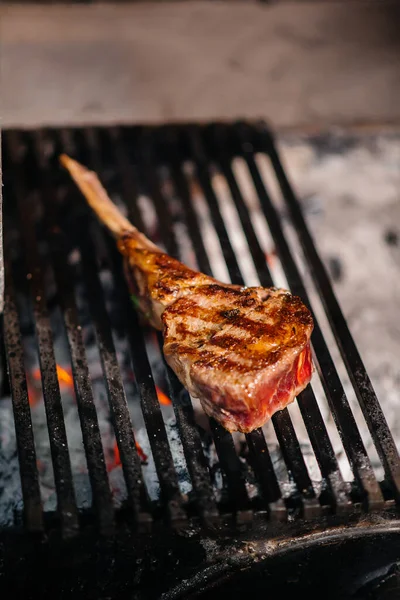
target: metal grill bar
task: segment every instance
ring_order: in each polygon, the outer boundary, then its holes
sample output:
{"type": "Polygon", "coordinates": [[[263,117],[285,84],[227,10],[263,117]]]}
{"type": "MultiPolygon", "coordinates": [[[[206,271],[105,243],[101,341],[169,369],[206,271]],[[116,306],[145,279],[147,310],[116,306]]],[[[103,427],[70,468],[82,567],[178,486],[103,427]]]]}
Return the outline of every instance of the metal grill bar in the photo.
{"type": "MultiPolygon", "coordinates": [[[[121,267],[121,261],[117,259],[115,252],[111,252],[114,256],[114,267],[113,271],[116,275],[117,287],[121,290],[127,319],[128,334],[131,350],[131,357],[136,380],[140,395],[142,411],[156,468],[161,490],[168,512],[168,517],[172,524],[179,526],[186,521],[186,515],[183,506],[183,500],[179,488],[177,477],[161,411],[158,400],[149,362],[147,357],[143,335],[136,313],[133,311],[128,289],[125,283],[121,267]]],[[[78,151],[89,154],[81,157],[82,162],[91,163],[101,172],[100,158],[96,151],[96,146],[93,142],[93,136],[87,134],[81,137],[78,151]],[[90,156],[92,160],[87,160],[90,156]]],[[[128,208],[132,203],[128,197],[127,202],[128,208]]]]}
{"type": "Polygon", "coordinates": [[[14,190],[17,202],[22,236],[30,281],[30,295],[33,308],[34,322],[37,339],[43,394],[46,412],[57,497],[58,507],[61,519],[63,535],[67,537],[75,535],[78,529],[78,515],[73,484],[71,467],[59,385],[57,375],[51,327],[46,304],[46,298],[41,266],[37,248],[37,244],[32,213],[32,207],[28,208],[25,200],[27,193],[23,187],[24,177],[24,172],[21,167],[17,167],[19,160],[16,152],[18,145],[18,137],[10,134],[7,138],[8,144],[8,150],[15,163],[14,190]]]}
{"type": "MultiPolygon", "coordinates": [[[[369,459],[331,356],[314,314],[314,329],[312,337],[312,341],[326,394],[347,454],[354,471],[355,476],[364,493],[364,500],[371,507],[378,507],[383,505],[383,495],[376,479],[369,459]]],[[[253,156],[253,149],[248,147],[247,138],[239,138],[241,142],[241,149],[254,182],[260,202],[274,240],[292,292],[302,297],[303,301],[311,308],[310,302],[296,265],[290,251],[275,209],[264,186],[253,156]]],[[[243,132],[239,131],[240,137],[243,132]]]]}
{"type": "Polygon", "coordinates": [[[114,250],[110,248],[110,252],[113,259],[113,268],[116,284],[121,292],[121,306],[124,314],[131,354],[132,363],[141,400],[141,405],[146,427],[160,485],[162,497],[166,507],[168,520],[174,525],[179,526],[186,521],[186,515],[183,509],[183,502],[179,487],[176,473],[154,384],[152,378],[150,365],[147,358],[144,340],[137,316],[130,301],[129,292],[124,279],[120,258],[114,250]]]}
{"type": "Polygon", "coordinates": [[[223,254],[232,284],[244,285],[243,279],[238,262],[222,217],[218,206],[218,202],[209,178],[208,167],[208,163],[205,159],[205,154],[201,139],[199,130],[196,128],[191,128],[189,135],[190,153],[196,167],[196,174],[204,194],[212,219],[215,228],[217,232],[223,254]]]}
{"type": "Polygon", "coordinates": [[[197,262],[202,272],[211,275],[212,271],[199,226],[196,214],[192,205],[190,192],[188,188],[187,182],[181,170],[181,163],[177,149],[178,142],[176,129],[170,128],[166,128],[160,137],[161,155],[164,161],[169,165],[172,179],[173,180],[176,192],[182,202],[182,208],[184,213],[185,223],[191,233],[191,237],[196,255],[197,262]]]}
{"type": "Polygon", "coordinates": [[[400,502],[400,457],[384,415],[356,346],[334,293],[325,268],[317,253],[316,248],[307,227],[297,199],[283,169],[279,156],[272,138],[262,126],[259,130],[261,137],[262,147],[269,155],[277,176],[283,195],[297,233],[308,261],[311,266],[311,274],[317,286],[346,367],[380,458],[385,469],[386,476],[392,485],[396,497],[400,502]]]}
{"type": "Polygon", "coordinates": [[[281,490],[277,479],[274,470],[268,447],[262,429],[255,429],[252,433],[247,435],[246,438],[251,454],[255,472],[257,476],[262,494],[267,504],[271,521],[287,521],[287,512],[285,504],[282,498],[281,490]]]}
{"type": "MultiPolygon", "coordinates": [[[[309,387],[298,396],[297,400],[315,454],[322,474],[329,486],[332,494],[332,500],[337,512],[345,512],[350,509],[351,505],[338,463],[313,391],[309,387]]],[[[212,129],[209,140],[217,155],[216,159],[221,171],[226,179],[246,237],[259,277],[261,285],[267,287],[273,285],[272,278],[266,265],[265,256],[254,230],[249,213],[245,206],[243,197],[233,174],[227,150],[226,127],[218,126],[212,129]]]]}
{"type": "MultiPolygon", "coordinates": [[[[216,449],[220,462],[222,468],[226,476],[230,499],[238,521],[248,521],[250,517],[249,507],[250,507],[240,462],[237,456],[233,441],[231,435],[227,432],[215,421],[211,419],[210,423],[216,449]]],[[[167,202],[162,196],[161,192],[158,185],[153,184],[153,191],[157,190],[156,194],[158,199],[155,204],[158,219],[162,226],[161,232],[163,241],[167,250],[171,254],[176,253],[178,248],[172,224],[171,218],[167,210],[167,202]]],[[[142,180],[145,185],[150,180],[157,182],[157,176],[152,170],[152,163],[148,161],[152,158],[150,153],[149,140],[147,140],[147,157],[145,154],[145,162],[141,159],[138,170],[141,172],[147,172],[147,179],[142,180]]],[[[125,141],[132,147],[136,147],[140,142],[135,139],[129,138],[125,141]]]]}
{"type": "MultiPolygon", "coordinates": [[[[279,441],[285,442],[283,448],[283,455],[288,468],[292,473],[299,490],[303,492],[304,515],[308,517],[316,516],[320,510],[307,469],[288,411],[285,409],[271,418],[279,441]]],[[[244,281],[233,249],[210,181],[207,163],[202,159],[204,152],[199,130],[193,128],[190,133],[191,149],[196,166],[196,172],[204,193],[216,231],[221,242],[221,246],[225,261],[233,284],[244,285],[244,281]]]]}
{"type": "MultiPolygon", "coordinates": [[[[187,184],[180,167],[181,162],[178,151],[178,142],[176,131],[168,128],[164,133],[166,140],[164,147],[168,147],[168,154],[162,153],[163,162],[170,165],[172,177],[176,190],[183,201],[182,206],[186,224],[194,241],[197,262],[201,271],[212,276],[211,268],[200,230],[198,219],[192,203],[192,199],[187,184]]],[[[282,495],[275,475],[263,433],[261,431],[247,436],[250,441],[249,446],[255,456],[255,465],[262,487],[264,497],[268,504],[270,514],[278,520],[286,520],[286,510],[282,499],[282,495]]],[[[240,466],[232,442],[229,445],[231,459],[225,463],[225,473],[234,480],[240,466]],[[233,464],[231,476],[227,469],[233,464]]],[[[239,482],[232,481],[230,485],[232,491],[239,486],[239,482]]],[[[217,451],[223,452],[222,446],[218,446],[217,451]]],[[[216,434],[222,432],[215,429],[214,423],[214,430],[216,434]]],[[[242,488],[241,496],[245,498],[242,488]]],[[[218,435],[216,444],[220,441],[218,435]]]]}
{"type": "Polygon", "coordinates": [[[93,258],[95,256],[94,247],[89,238],[82,237],[83,241],[81,248],[82,263],[89,306],[94,323],[108,397],[120,456],[129,498],[132,506],[134,520],[144,524],[151,521],[149,513],[142,511],[140,499],[145,497],[142,478],[140,461],[136,447],[135,439],[126,398],[113,340],[109,319],[105,306],[103,294],[97,270],[97,266],[93,258]]]}
{"type": "Polygon", "coordinates": [[[210,424],[215,446],[221,467],[226,477],[230,502],[237,514],[237,520],[243,522],[250,521],[252,517],[250,510],[250,504],[241,465],[236,452],[232,436],[229,432],[224,429],[221,425],[211,418],[210,424]]]}
{"type": "Polygon", "coordinates": [[[138,138],[134,140],[134,148],[140,147],[140,173],[144,184],[154,204],[162,229],[163,242],[168,252],[171,256],[178,257],[179,253],[171,215],[167,209],[167,205],[165,199],[160,191],[156,175],[152,168],[154,161],[154,152],[150,130],[142,129],[138,138]]]}
{"type": "MultiPolygon", "coordinates": [[[[181,526],[195,513],[207,527],[220,523],[220,518],[234,514],[236,523],[250,524],[255,516],[264,517],[266,508],[270,520],[285,521],[292,510],[311,520],[329,512],[344,513],[359,509],[359,498],[367,510],[393,506],[391,490],[385,502],[323,334],[316,319],[312,342],[316,363],[325,393],[358,486],[358,494],[350,496],[348,483],[344,482],[313,390],[309,385],[299,396],[297,401],[323,480],[321,488],[313,485],[288,409],[275,414],[272,421],[286,468],[297,489],[285,498],[261,428],[245,436],[249,450],[248,465],[253,469],[261,495],[250,500],[247,475],[231,434],[210,418],[210,427],[227,490],[227,502],[217,506],[203,444],[189,395],[165,363],[165,374],[193,492],[187,505],[182,495],[147,353],[143,329],[132,305],[120,258],[113,240],[103,235],[72,181],[58,167],[58,153],[65,150],[98,172],[106,188],[117,192],[125,201],[130,218],[140,230],[147,231],[138,200],[143,191],[155,207],[159,236],[168,253],[180,259],[181,243],[174,223],[178,213],[191,240],[199,270],[211,275],[211,263],[201,231],[202,224],[184,162],[194,164],[193,181],[200,186],[232,283],[243,285],[241,268],[224,211],[219,204],[212,177],[216,167],[226,183],[261,284],[266,287],[272,284],[271,274],[231,163],[237,155],[245,160],[291,290],[310,306],[303,280],[284,235],[282,223],[265,186],[253,155],[257,149],[269,154],[348,370],[395,497],[399,494],[400,460],[382,413],[353,342],[326,275],[270,137],[264,127],[240,125],[234,127],[220,124],[206,127],[185,126],[68,130],[62,138],[58,132],[28,134],[6,133],[6,175],[11,185],[5,188],[9,214],[17,224],[15,237],[6,246],[7,270],[4,333],[13,404],[26,529],[30,531],[43,531],[43,515],[20,331],[21,325],[11,275],[26,261],[29,280],[17,279],[22,293],[31,297],[58,503],[63,537],[77,533],[78,519],[44,280],[50,261],[69,345],[79,415],[99,529],[104,533],[114,533],[114,511],[97,418],[71,269],[68,265],[71,231],[62,211],[66,210],[73,221],[73,247],[79,246],[84,287],[99,350],[111,414],[127,489],[132,524],[145,526],[163,514],[172,525],[181,526]],[[114,344],[112,326],[99,273],[100,261],[111,271],[130,349],[130,355],[161,493],[160,504],[150,506],[144,483],[121,373],[114,344]],[[10,262],[19,234],[25,245],[21,260],[10,262]],[[163,183],[165,168],[174,191],[173,201],[163,183]],[[68,195],[65,203],[60,190],[68,195]]],[[[162,336],[158,333],[158,344],[162,350],[162,336]]]]}
{"type": "MultiPolygon", "coordinates": [[[[196,495],[197,506],[201,517],[206,524],[214,523],[219,515],[215,501],[198,429],[195,427],[193,411],[190,399],[171,369],[165,363],[167,380],[175,414],[191,479],[196,495]]],[[[113,129],[113,134],[109,142],[112,146],[125,198],[137,197],[136,187],[127,163],[119,130],[113,129]]],[[[140,230],[144,230],[144,226],[140,211],[136,208],[136,203],[131,203],[132,219],[140,230]]],[[[159,344],[162,348],[162,342],[159,336],[159,344]]]]}
{"type": "Polygon", "coordinates": [[[44,213],[47,229],[47,235],[53,263],[55,279],[60,299],[60,305],[63,317],[70,352],[75,392],[87,462],[88,470],[93,496],[93,503],[97,513],[101,534],[113,534],[114,526],[112,498],[109,485],[97,414],[90,379],[86,355],[73,288],[70,270],[67,259],[65,240],[58,223],[54,208],[54,191],[51,186],[49,173],[44,157],[39,141],[39,145],[32,154],[32,163],[37,170],[41,181],[41,196],[45,209],[44,213]]]}
{"type": "MultiPolygon", "coordinates": [[[[184,389],[172,370],[168,366],[164,361],[170,396],[171,396],[173,404],[175,416],[177,421],[185,455],[186,461],[193,486],[196,493],[197,504],[200,515],[206,525],[211,525],[219,521],[219,514],[210,480],[210,476],[207,464],[202,447],[199,432],[195,425],[193,408],[190,399],[189,394],[184,389]]],[[[158,336],[160,348],[162,348],[162,337],[159,332],[158,336]]]]}
{"type": "MultiPolygon", "coordinates": [[[[117,172],[120,178],[120,183],[122,190],[123,197],[127,199],[131,197],[137,197],[138,193],[136,189],[131,165],[129,164],[129,160],[125,151],[120,130],[118,128],[114,128],[108,137],[107,141],[111,146],[113,150],[112,155],[110,160],[115,160],[117,172]]],[[[130,217],[140,231],[144,231],[145,228],[141,213],[137,206],[136,202],[125,203],[129,204],[130,217]]]]}
{"type": "MultiPolygon", "coordinates": [[[[162,162],[169,165],[176,191],[181,199],[185,219],[195,250],[197,262],[201,271],[212,276],[211,267],[201,234],[197,216],[193,207],[191,196],[187,183],[180,166],[181,162],[178,151],[178,139],[176,129],[168,128],[164,129],[158,141],[162,149],[168,148],[167,153],[161,150],[162,162]]],[[[263,432],[259,430],[246,436],[251,451],[253,455],[254,464],[264,497],[268,504],[269,512],[272,518],[278,520],[285,520],[287,515],[281,492],[273,469],[271,460],[263,432]]],[[[230,444],[230,451],[235,464],[234,472],[238,470],[238,463],[232,454],[232,444],[230,444]]],[[[231,489],[238,485],[231,483],[231,489]]],[[[228,468],[230,462],[224,466],[228,468]]]]}
{"type": "Polygon", "coordinates": [[[10,262],[6,262],[5,303],[3,322],[6,352],[12,397],[15,428],[19,462],[22,493],[23,498],[25,527],[31,532],[40,532],[43,528],[43,518],[35,449],[24,364],[19,319],[12,280],[12,267],[10,262]]]}
{"type": "Polygon", "coordinates": [[[104,296],[99,277],[95,258],[95,248],[90,238],[86,234],[89,224],[86,219],[81,224],[84,230],[80,236],[82,264],[89,306],[95,328],[107,393],[119,452],[131,507],[133,521],[145,527],[152,521],[148,510],[146,492],[143,485],[140,461],[138,454],[126,397],[115,349],[109,317],[106,309],[104,296]]]}
{"type": "MultiPolygon", "coordinates": [[[[236,513],[236,517],[238,521],[248,521],[250,517],[249,507],[249,501],[239,459],[238,459],[231,435],[227,432],[215,421],[211,419],[210,424],[216,449],[220,462],[222,468],[226,476],[230,499],[236,513]]],[[[170,216],[167,211],[167,204],[156,184],[157,180],[156,174],[152,172],[151,162],[149,165],[150,153],[150,148],[147,144],[147,155],[144,162],[141,154],[140,158],[142,159],[139,166],[140,173],[146,170],[148,179],[154,181],[153,188],[153,192],[157,188],[156,194],[158,199],[155,204],[159,223],[162,223],[162,231],[161,231],[163,242],[168,252],[173,255],[174,250],[176,255],[178,248],[170,216]],[[147,160],[147,164],[143,163],[147,160]]],[[[135,148],[140,142],[134,138],[126,138],[126,143],[131,147],[135,148]]],[[[146,179],[142,182],[146,185],[146,179]]]]}

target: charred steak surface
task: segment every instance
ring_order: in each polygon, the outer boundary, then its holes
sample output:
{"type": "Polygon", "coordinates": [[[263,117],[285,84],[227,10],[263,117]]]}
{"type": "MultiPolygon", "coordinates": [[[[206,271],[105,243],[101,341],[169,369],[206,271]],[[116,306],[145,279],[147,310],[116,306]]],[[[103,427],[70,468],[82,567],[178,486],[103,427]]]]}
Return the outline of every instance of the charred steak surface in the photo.
{"type": "Polygon", "coordinates": [[[312,326],[311,316],[299,299],[282,290],[259,288],[236,288],[213,284],[199,287],[170,305],[161,315],[164,326],[164,351],[167,361],[193,396],[199,398],[206,413],[219,421],[227,430],[247,432],[261,426],[277,411],[291,402],[310,380],[312,370],[309,343],[312,326]]]}
{"type": "Polygon", "coordinates": [[[163,331],[164,343],[163,351],[168,363],[192,396],[199,399],[205,412],[220,422],[227,430],[247,433],[261,426],[277,411],[287,406],[310,381],[313,370],[310,347],[310,338],[313,328],[312,316],[300,299],[285,290],[273,288],[247,287],[225,284],[191,269],[164,253],[126,220],[109,198],[96,175],[68,157],[63,156],[62,160],[100,219],[116,237],[119,250],[125,256],[125,271],[131,291],[137,298],[140,310],[154,327],[163,331]]]}

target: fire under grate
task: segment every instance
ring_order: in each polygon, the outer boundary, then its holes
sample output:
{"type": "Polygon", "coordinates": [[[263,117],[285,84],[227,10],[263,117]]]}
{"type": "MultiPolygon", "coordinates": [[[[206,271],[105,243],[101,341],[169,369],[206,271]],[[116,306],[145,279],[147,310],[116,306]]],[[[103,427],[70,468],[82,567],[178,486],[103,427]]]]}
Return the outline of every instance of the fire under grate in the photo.
{"type": "MultiPolygon", "coordinates": [[[[6,283],[3,359],[3,389],[0,404],[0,526],[5,562],[20,556],[23,537],[27,562],[34,552],[47,553],[53,539],[58,548],[81,548],[80,565],[85,565],[86,553],[116,557],[127,542],[134,549],[138,573],[142,573],[143,547],[139,550],[131,539],[152,538],[158,530],[173,532],[160,546],[168,553],[183,530],[186,538],[230,532],[226,549],[239,532],[261,532],[266,539],[278,533],[289,538],[303,527],[314,529],[327,521],[343,525],[374,516],[396,524],[400,486],[400,462],[396,447],[296,198],[285,175],[270,132],[264,124],[237,123],[202,126],[125,127],[5,132],[3,141],[4,211],[6,283]],[[234,284],[290,287],[314,311],[315,325],[312,341],[316,370],[311,384],[290,407],[274,415],[270,423],[248,435],[230,434],[205,416],[162,360],[162,339],[138,318],[122,274],[121,261],[113,241],[100,227],[57,159],[63,151],[95,170],[112,197],[137,227],[164,249],[190,266],[234,284]],[[365,420],[356,419],[351,408],[358,401],[365,420]],[[106,544],[119,538],[118,548],[106,544]]],[[[198,561],[197,550],[191,549],[192,560],[198,561]]]]}

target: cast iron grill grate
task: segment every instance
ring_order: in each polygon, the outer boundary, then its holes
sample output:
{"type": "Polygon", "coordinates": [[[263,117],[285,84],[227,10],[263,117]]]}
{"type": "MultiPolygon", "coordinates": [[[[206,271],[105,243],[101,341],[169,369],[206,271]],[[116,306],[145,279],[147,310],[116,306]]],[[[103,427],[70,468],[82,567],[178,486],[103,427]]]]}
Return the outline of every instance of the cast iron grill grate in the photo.
{"type": "Polygon", "coordinates": [[[47,130],[30,132],[5,131],[3,143],[5,223],[6,303],[4,318],[4,346],[12,398],[23,503],[23,530],[38,533],[55,526],[66,537],[75,537],[88,519],[95,517],[101,534],[112,535],[122,518],[134,528],[147,528],[160,519],[178,528],[194,519],[212,527],[232,516],[237,524],[247,525],[259,517],[276,521],[318,519],[329,514],[348,515],[392,508],[399,499],[400,463],[396,447],[296,198],[288,182],[269,131],[264,124],[235,124],[47,130]],[[287,480],[283,481],[264,429],[253,432],[239,442],[212,420],[207,425],[223,476],[223,495],[217,499],[202,427],[197,423],[192,403],[173,373],[164,365],[164,379],[172,404],[191,491],[183,494],[148,354],[148,330],[137,317],[123,277],[121,261],[113,243],[91,215],[71,181],[58,164],[59,153],[66,152],[96,170],[115,200],[124,204],[132,221],[176,258],[189,260],[205,273],[225,276],[233,283],[243,285],[252,272],[264,286],[274,285],[280,267],[292,292],[314,308],[313,294],[321,301],[385,474],[379,479],[353,413],[328,342],[316,316],[312,344],[320,390],[314,383],[298,396],[297,403],[320,479],[315,482],[290,410],[286,409],[274,415],[270,428],[277,441],[287,480]],[[25,317],[21,312],[21,298],[30,302],[30,321],[36,342],[57,502],[50,518],[43,508],[24,357],[25,317]],[[56,310],[60,312],[67,342],[92,499],[87,512],[79,509],[58,377],[51,313],[56,310]],[[126,497],[122,508],[115,508],[82,327],[82,307],[77,290],[82,284],[93,328],[126,488],[126,497]],[[160,492],[159,500],[153,503],[149,496],[134,435],[135,425],[120,359],[115,343],[115,319],[100,276],[106,272],[111,279],[135,380],[160,492]],[[271,267],[235,160],[254,187],[258,209],[257,220],[267,225],[278,266],[271,267]],[[271,197],[259,160],[268,161],[282,193],[284,211],[271,197]],[[344,477],[326,420],[339,434],[352,474],[351,481],[344,477]],[[286,234],[289,216],[303,254],[294,255],[295,242],[286,234]],[[253,496],[244,463],[249,464],[257,494],[253,496]],[[321,392],[333,418],[322,414],[321,392]],[[237,246],[239,237],[243,243],[243,254],[237,246]]]}

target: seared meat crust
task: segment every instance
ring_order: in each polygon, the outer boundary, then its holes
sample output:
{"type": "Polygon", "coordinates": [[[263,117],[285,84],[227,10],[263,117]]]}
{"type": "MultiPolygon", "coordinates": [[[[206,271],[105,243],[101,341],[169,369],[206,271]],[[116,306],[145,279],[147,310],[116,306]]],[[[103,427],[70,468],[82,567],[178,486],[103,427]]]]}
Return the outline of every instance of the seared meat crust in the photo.
{"type": "Polygon", "coordinates": [[[68,169],[97,215],[117,238],[118,248],[125,258],[125,271],[131,292],[136,297],[140,310],[154,327],[163,331],[165,359],[192,396],[199,399],[206,413],[219,421],[227,430],[248,432],[263,425],[276,411],[285,407],[310,381],[312,370],[310,339],[313,327],[312,315],[299,298],[282,289],[255,287],[248,288],[223,283],[191,269],[164,253],[127,221],[108,197],[97,176],[68,157],[62,156],[62,162],[68,169]]]}
{"type": "Polygon", "coordinates": [[[283,290],[260,288],[229,288],[212,284],[199,287],[172,303],[161,315],[164,326],[164,352],[167,361],[193,396],[199,398],[206,412],[218,420],[230,431],[238,430],[247,432],[262,425],[279,409],[287,405],[307,384],[311,375],[311,358],[309,348],[309,340],[313,326],[310,313],[298,298],[283,290]]]}

